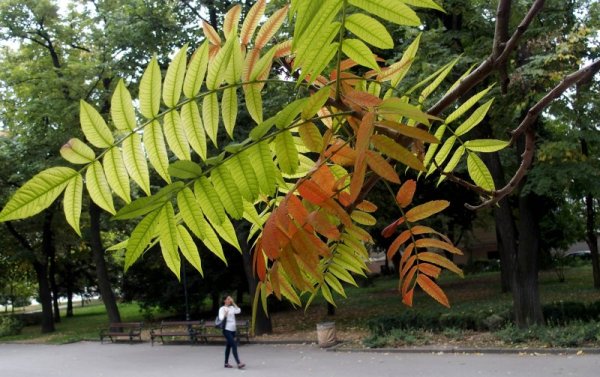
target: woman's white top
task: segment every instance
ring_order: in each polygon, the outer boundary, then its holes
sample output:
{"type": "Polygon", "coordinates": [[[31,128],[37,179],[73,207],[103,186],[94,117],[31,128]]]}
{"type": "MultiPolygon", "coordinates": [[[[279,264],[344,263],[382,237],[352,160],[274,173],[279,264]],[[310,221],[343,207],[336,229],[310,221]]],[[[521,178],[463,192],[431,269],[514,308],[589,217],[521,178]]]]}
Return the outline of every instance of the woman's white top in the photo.
{"type": "Polygon", "coordinates": [[[219,310],[219,318],[222,320],[227,316],[227,322],[226,320],[225,330],[232,331],[236,331],[237,328],[236,325],[235,315],[241,313],[241,308],[234,306],[222,306],[219,310]],[[227,315],[225,315],[226,310],[227,311],[227,315]]]}

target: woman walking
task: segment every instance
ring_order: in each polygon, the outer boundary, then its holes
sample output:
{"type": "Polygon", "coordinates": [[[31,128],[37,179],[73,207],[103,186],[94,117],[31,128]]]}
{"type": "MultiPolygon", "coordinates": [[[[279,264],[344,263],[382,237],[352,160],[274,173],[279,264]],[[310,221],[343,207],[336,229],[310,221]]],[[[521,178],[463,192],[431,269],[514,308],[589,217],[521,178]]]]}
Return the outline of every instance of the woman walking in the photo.
{"type": "Polygon", "coordinates": [[[229,360],[230,352],[232,352],[238,368],[241,369],[245,367],[245,364],[240,361],[237,350],[237,344],[235,339],[236,335],[236,324],[235,315],[241,313],[241,309],[237,306],[231,296],[227,296],[224,300],[224,305],[219,310],[218,316],[220,320],[225,322],[225,326],[223,328],[223,334],[226,340],[225,359],[224,368],[232,368],[233,366],[229,364],[229,360]]]}

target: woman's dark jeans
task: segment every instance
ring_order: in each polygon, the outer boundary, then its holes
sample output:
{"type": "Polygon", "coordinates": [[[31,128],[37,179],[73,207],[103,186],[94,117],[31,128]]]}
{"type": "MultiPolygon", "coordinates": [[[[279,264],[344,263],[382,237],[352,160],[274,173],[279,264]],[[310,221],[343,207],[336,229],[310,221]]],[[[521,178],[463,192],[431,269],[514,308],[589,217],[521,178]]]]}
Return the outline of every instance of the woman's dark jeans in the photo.
{"type": "Polygon", "coordinates": [[[235,331],[223,330],[223,334],[226,339],[225,358],[225,364],[228,364],[229,361],[230,351],[232,351],[237,364],[241,364],[238,355],[237,348],[237,344],[235,338],[236,333],[235,331]]]}

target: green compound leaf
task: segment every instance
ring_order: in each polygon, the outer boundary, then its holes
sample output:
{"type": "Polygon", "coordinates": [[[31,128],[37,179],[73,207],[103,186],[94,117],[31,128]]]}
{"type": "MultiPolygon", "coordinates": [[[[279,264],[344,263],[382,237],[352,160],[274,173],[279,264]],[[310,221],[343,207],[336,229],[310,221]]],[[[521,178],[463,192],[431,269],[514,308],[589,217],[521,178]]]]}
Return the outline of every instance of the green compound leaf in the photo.
{"type": "Polygon", "coordinates": [[[86,186],[92,200],[99,206],[108,212],[114,215],[116,213],[113,202],[111,191],[100,162],[96,161],[87,168],[85,179],[86,177],[86,186]]]}
{"type": "Polygon", "coordinates": [[[279,133],[275,138],[275,149],[278,163],[281,170],[284,174],[293,174],[297,171],[299,164],[298,152],[291,132],[286,130],[286,131],[279,133]]]}
{"type": "Polygon", "coordinates": [[[458,108],[449,115],[448,116],[445,121],[446,124],[449,124],[461,116],[472,107],[484,96],[490,91],[493,86],[491,86],[479,92],[470,98],[458,108]]]}
{"type": "Polygon", "coordinates": [[[493,101],[493,98],[487,102],[476,109],[467,120],[460,125],[455,131],[455,135],[461,136],[467,133],[480,123],[484,118],[488,111],[493,101]]]}
{"type": "Polygon", "coordinates": [[[218,100],[216,92],[208,95],[204,97],[203,101],[202,112],[202,117],[204,121],[204,126],[206,133],[215,146],[217,146],[217,137],[219,121],[219,113],[218,100]]]}
{"type": "Polygon", "coordinates": [[[113,147],[103,156],[103,163],[104,171],[109,185],[115,194],[122,198],[127,203],[131,203],[130,192],[130,183],[129,178],[120,149],[116,147],[113,147]]]}
{"type": "Polygon", "coordinates": [[[166,202],[162,208],[158,219],[159,225],[159,239],[161,252],[168,268],[177,276],[180,281],[181,263],[178,247],[178,237],[179,233],[175,218],[174,210],[172,205],[170,202],[166,202]]]}
{"type": "Polygon", "coordinates": [[[495,189],[493,178],[490,172],[487,167],[481,159],[474,153],[469,152],[467,158],[467,166],[469,175],[475,184],[480,187],[486,190],[491,191],[495,189]]]}
{"type": "Polygon", "coordinates": [[[82,141],[77,138],[71,138],[66,144],[61,147],[60,152],[61,155],[65,160],[74,164],[87,164],[95,160],[95,154],[93,150],[82,141]]]}
{"type": "Polygon", "coordinates": [[[211,172],[211,180],[219,197],[225,209],[230,216],[235,219],[241,219],[243,216],[243,203],[242,196],[237,185],[228,169],[223,166],[225,165],[221,165],[211,172]]]}
{"type": "Polygon", "coordinates": [[[503,149],[507,147],[510,143],[506,141],[494,139],[477,139],[475,140],[470,140],[464,143],[465,148],[471,151],[485,153],[490,153],[498,151],[503,149]]]}
{"type": "Polygon", "coordinates": [[[183,105],[181,111],[181,117],[183,124],[183,129],[188,142],[194,151],[199,155],[202,160],[206,160],[207,156],[207,150],[206,135],[199,109],[196,102],[192,101],[183,105]]]}
{"type": "Polygon", "coordinates": [[[169,167],[169,161],[166,147],[163,136],[161,124],[157,120],[153,120],[150,125],[149,125],[144,128],[143,140],[148,154],[148,158],[150,162],[159,175],[168,183],[171,183],[171,179],[168,171],[169,167]]]}
{"type": "Polygon", "coordinates": [[[127,271],[132,264],[139,258],[155,236],[156,236],[156,231],[158,227],[158,218],[161,211],[160,208],[149,213],[135,228],[132,232],[127,245],[127,249],[125,255],[125,271],[127,271]]]}
{"type": "Polygon", "coordinates": [[[63,191],[72,179],[77,179],[79,173],[71,168],[63,167],[54,167],[45,170],[39,173],[19,188],[0,213],[0,222],[2,222],[30,217],[40,212],[48,207],[63,191]]]}
{"type": "Polygon", "coordinates": [[[79,174],[72,179],[69,182],[65,190],[63,202],[64,211],[66,219],[69,224],[81,238],[80,221],[82,205],[83,183],[83,179],[79,174]]]}
{"type": "Polygon", "coordinates": [[[224,168],[229,171],[243,198],[251,202],[255,200],[258,196],[259,190],[259,186],[257,178],[250,159],[246,150],[234,156],[229,160],[223,164],[224,168]]]}
{"type": "Polygon", "coordinates": [[[182,120],[179,114],[176,110],[173,110],[164,115],[164,127],[165,137],[170,148],[178,159],[183,160],[191,160],[191,156],[188,143],[185,134],[182,120]]]}
{"type": "Polygon", "coordinates": [[[188,98],[192,98],[197,95],[201,88],[208,65],[208,49],[209,45],[207,39],[201,46],[201,47],[196,50],[193,55],[188,66],[183,85],[183,93],[188,98]]]}
{"type": "Polygon", "coordinates": [[[203,276],[204,276],[201,264],[201,260],[197,246],[192,237],[189,233],[184,226],[179,225],[177,228],[178,232],[177,242],[178,246],[186,260],[203,276]]]}
{"type": "Polygon", "coordinates": [[[133,133],[123,141],[123,154],[125,166],[130,176],[140,187],[148,195],[150,195],[149,172],[145,154],[142,147],[141,136],[136,133],[133,133]]]}
{"type": "Polygon", "coordinates": [[[82,100],[80,100],[80,121],[82,130],[87,140],[93,145],[98,148],[108,148],[115,142],[112,134],[105,121],[94,107],[82,100]]]}
{"type": "Polygon", "coordinates": [[[225,129],[229,137],[233,139],[233,132],[236,122],[238,110],[237,91],[236,87],[224,89],[221,102],[222,112],[222,117],[225,129]]]}
{"type": "Polygon", "coordinates": [[[177,178],[184,179],[194,179],[199,178],[202,174],[202,170],[199,164],[191,161],[184,160],[182,161],[176,161],[169,166],[168,170],[170,175],[177,178]]]}
{"type": "Polygon", "coordinates": [[[346,19],[345,27],[362,40],[371,45],[383,49],[390,49],[394,47],[394,43],[392,38],[385,26],[375,19],[367,15],[359,13],[349,15],[346,19]]]}
{"type": "Polygon", "coordinates": [[[194,182],[194,193],[203,212],[212,223],[220,224],[225,221],[226,215],[225,210],[213,185],[207,177],[202,177],[194,182]]]}
{"type": "Polygon", "coordinates": [[[186,70],[186,55],[188,46],[186,43],[178,52],[173,59],[167,71],[163,86],[163,100],[166,106],[170,108],[174,107],[178,103],[180,98],[186,70]]]}
{"type": "Polygon", "coordinates": [[[390,157],[416,170],[422,171],[425,170],[422,162],[411,152],[385,135],[378,135],[380,134],[372,136],[371,140],[374,146],[380,151],[390,157]]]}
{"type": "Polygon", "coordinates": [[[342,44],[342,51],[351,59],[362,66],[370,68],[380,72],[380,68],[376,61],[373,53],[370,49],[365,43],[358,39],[345,39],[342,44]]]}
{"type": "Polygon", "coordinates": [[[160,109],[161,87],[161,72],[155,55],[151,60],[142,77],[140,82],[139,95],[139,105],[141,114],[148,119],[152,119],[158,115],[160,109]]]}
{"type": "Polygon", "coordinates": [[[111,110],[110,110],[112,119],[115,126],[118,130],[125,130],[134,131],[136,127],[136,118],[131,96],[122,79],[121,79],[117,85],[111,99],[111,110]]]}
{"type": "Polygon", "coordinates": [[[370,13],[389,21],[399,25],[414,26],[419,26],[421,23],[419,18],[414,11],[402,2],[391,0],[349,0],[349,3],[370,13]]]}

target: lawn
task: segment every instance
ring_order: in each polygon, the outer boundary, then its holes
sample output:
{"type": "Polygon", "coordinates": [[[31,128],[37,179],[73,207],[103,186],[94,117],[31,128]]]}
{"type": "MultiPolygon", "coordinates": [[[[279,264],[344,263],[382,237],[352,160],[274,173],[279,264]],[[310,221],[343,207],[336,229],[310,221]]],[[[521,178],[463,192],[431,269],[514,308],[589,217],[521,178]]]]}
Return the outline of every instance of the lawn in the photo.
{"type": "MultiPolygon", "coordinates": [[[[351,286],[347,287],[347,298],[336,297],[336,312],[334,317],[327,316],[327,306],[323,298],[316,298],[308,309],[290,309],[287,304],[280,304],[270,313],[274,329],[274,333],[260,339],[289,339],[316,340],[316,323],[335,320],[338,338],[356,342],[368,337],[367,322],[373,317],[411,313],[417,315],[452,315],[459,316],[463,313],[482,312],[490,314],[507,310],[511,303],[510,293],[500,293],[499,272],[490,272],[468,275],[462,279],[446,272],[439,280],[451,303],[450,309],[441,306],[422,293],[415,294],[414,307],[410,308],[403,305],[397,289],[398,281],[396,277],[390,276],[377,277],[364,282],[366,286],[358,288],[351,286]]],[[[84,307],[76,307],[72,318],[63,317],[61,322],[56,325],[56,333],[43,335],[39,333],[39,326],[26,326],[20,335],[0,338],[0,341],[9,341],[55,343],[64,343],[82,340],[98,340],[98,332],[107,325],[108,320],[103,305],[98,303],[84,307]]],[[[569,267],[565,270],[566,282],[560,283],[553,271],[540,272],[540,291],[543,304],[560,301],[571,301],[587,303],[600,301],[600,292],[593,288],[591,267],[587,266],[569,267]]],[[[143,320],[143,316],[136,303],[124,303],[119,305],[120,311],[123,321],[136,321],[143,320]]],[[[457,338],[466,334],[454,334],[452,329],[446,329],[443,335],[457,338]]],[[[156,318],[166,317],[169,313],[157,313],[156,318]]],[[[248,318],[249,310],[245,309],[243,318],[248,318]]],[[[153,324],[147,322],[148,329],[153,324]]],[[[207,321],[213,320],[207,317],[207,321]]]]}

